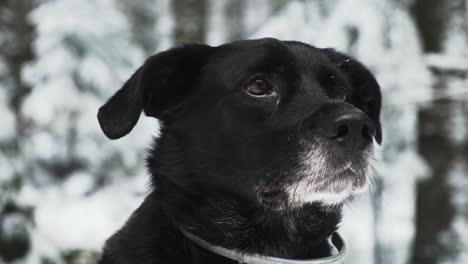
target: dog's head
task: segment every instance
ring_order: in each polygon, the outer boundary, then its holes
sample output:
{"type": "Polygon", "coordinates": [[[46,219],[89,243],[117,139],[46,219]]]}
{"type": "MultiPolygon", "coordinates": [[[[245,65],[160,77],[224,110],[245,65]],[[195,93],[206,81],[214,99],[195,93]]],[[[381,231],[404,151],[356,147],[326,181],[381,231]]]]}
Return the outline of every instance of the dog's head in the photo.
{"type": "Polygon", "coordinates": [[[216,47],[194,44],[177,47],[150,57],[99,111],[98,118],[104,132],[110,139],[117,139],[129,133],[137,122],[142,111],[148,116],[158,118],[162,123],[161,139],[156,148],[162,149],[149,166],[156,167],[170,167],[173,182],[193,192],[222,192],[274,210],[300,207],[308,203],[317,202],[327,205],[337,205],[364,189],[367,184],[373,152],[373,138],[380,144],[382,136],[379,118],[381,103],[381,96],[378,83],[368,69],[355,60],[331,49],[320,49],[303,43],[270,39],[259,39],[233,42],[216,47]]]}

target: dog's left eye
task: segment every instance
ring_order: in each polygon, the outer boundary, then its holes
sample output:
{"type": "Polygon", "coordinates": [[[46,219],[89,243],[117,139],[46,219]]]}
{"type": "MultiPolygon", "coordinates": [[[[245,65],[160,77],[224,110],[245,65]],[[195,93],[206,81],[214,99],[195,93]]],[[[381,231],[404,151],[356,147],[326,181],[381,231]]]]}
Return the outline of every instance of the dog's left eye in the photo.
{"type": "Polygon", "coordinates": [[[247,84],[244,89],[250,94],[256,96],[262,96],[269,95],[273,93],[273,85],[269,82],[267,80],[261,79],[255,79],[247,84]]]}
{"type": "Polygon", "coordinates": [[[322,78],[322,83],[327,86],[326,91],[327,95],[331,98],[342,102],[346,100],[347,94],[348,92],[346,88],[343,83],[342,83],[338,80],[336,75],[332,74],[331,74],[326,77],[327,78],[322,78]]]}

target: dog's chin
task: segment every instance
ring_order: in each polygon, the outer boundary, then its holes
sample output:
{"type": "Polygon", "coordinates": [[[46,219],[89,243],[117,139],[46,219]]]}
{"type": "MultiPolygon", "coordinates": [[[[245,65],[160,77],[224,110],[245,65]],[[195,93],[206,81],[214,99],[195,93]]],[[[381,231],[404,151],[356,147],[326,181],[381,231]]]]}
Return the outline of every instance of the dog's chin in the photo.
{"type": "Polygon", "coordinates": [[[260,202],[265,208],[276,211],[283,211],[299,209],[308,204],[314,203],[326,209],[340,208],[341,205],[351,200],[356,196],[366,192],[369,187],[369,180],[367,175],[362,174],[358,174],[354,171],[345,169],[334,176],[329,176],[330,180],[324,180],[322,185],[317,185],[313,176],[305,177],[295,183],[288,185],[284,188],[271,191],[262,192],[259,196],[260,202]]]}
{"type": "Polygon", "coordinates": [[[312,191],[304,193],[303,197],[295,197],[292,202],[300,206],[304,204],[309,203],[317,202],[327,206],[337,206],[351,199],[358,194],[363,193],[369,188],[367,182],[358,186],[351,180],[340,182],[340,186],[341,185],[347,186],[340,190],[312,191]]]}
{"type": "MultiPolygon", "coordinates": [[[[296,183],[289,186],[286,190],[288,198],[288,207],[295,208],[301,207],[307,204],[313,203],[317,203],[326,207],[338,207],[350,200],[357,195],[364,193],[368,190],[368,180],[366,175],[357,175],[351,172],[346,175],[341,175],[337,177],[331,177],[336,179],[327,182],[325,188],[316,188],[311,183],[313,180],[305,178],[296,183]]],[[[348,172],[343,172],[339,174],[344,174],[348,172]]]]}

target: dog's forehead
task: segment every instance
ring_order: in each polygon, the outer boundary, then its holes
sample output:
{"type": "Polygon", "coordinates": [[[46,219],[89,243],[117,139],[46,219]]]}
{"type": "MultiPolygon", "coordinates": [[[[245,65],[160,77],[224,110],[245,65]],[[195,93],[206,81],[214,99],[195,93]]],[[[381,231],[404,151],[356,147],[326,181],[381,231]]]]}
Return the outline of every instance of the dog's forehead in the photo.
{"type": "Polygon", "coordinates": [[[219,46],[210,61],[213,69],[220,70],[237,75],[241,72],[250,70],[263,72],[276,71],[281,72],[286,70],[298,72],[311,72],[322,66],[331,62],[322,50],[310,45],[301,42],[291,41],[283,41],[272,38],[263,38],[265,39],[246,40],[233,42],[219,46]]]}
{"type": "Polygon", "coordinates": [[[234,79],[245,79],[256,73],[273,73],[284,74],[294,78],[303,75],[313,76],[319,68],[330,63],[326,55],[319,49],[301,42],[283,41],[272,38],[263,38],[265,39],[246,40],[233,42],[216,47],[216,50],[210,60],[209,65],[204,69],[210,72],[210,76],[218,76],[226,83],[234,79]]]}
{"type": "Polygon", "coordinates": [[[218,48],[226,50],[229,52],[239,53],[248,52],[258,52],[263,53],[269,51],[273,52],[274,51],[285,51],[285,49],[288,46],[286,42],[277,39],[271,38],[264,38],[260,39],[255,39],[235,41],[219,46],[218,48]]]}
{"type": "Polygon", "coordinates": [[[330,60],[323,50],[315,47],[308,44],[296,41],[286,41],[283,43],[287,44],[290,51],[294,56],[302,67],[307,68],[313,67],[319,65],[328,65],[332,62],[330,60]]]}
{"type": "Polygon", "coordinates": [[[284,64],[283,66],[290,64],[294,60],[288,46],[284,42],[270,38],[264,39],[236,41],[218,47],[216,52],[211,61],[219,67],[220,66],[227,68],[231,67],[235,67],[239,69],[244,69],[261,65],[264,66],[270,66],[284,64]]]}

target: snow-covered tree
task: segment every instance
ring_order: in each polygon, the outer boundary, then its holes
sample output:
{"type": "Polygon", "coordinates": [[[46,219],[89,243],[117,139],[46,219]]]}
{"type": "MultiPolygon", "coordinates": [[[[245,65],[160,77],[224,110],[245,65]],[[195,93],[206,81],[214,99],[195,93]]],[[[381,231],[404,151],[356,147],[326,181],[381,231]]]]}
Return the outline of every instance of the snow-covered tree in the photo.
{"type": "Polygon", "coordinates": [[[0,134],[0,260],[11,261],[24,257],[31,248],[31,238],[28,233],[28,229],[34,221],[29,209],[17,204],[16,197],[26,177],[26,172],[22,163],[24,151],[23,149],[24,131],[26,124],[21,111],[25,97],[29,94],[31,87],[25,83],[22,77],[22,72],[24,65],[33,59],[31,44],[35,29],[28,19],[30,13],[34,7],[35,2],[31,0],[7,0],[0,2],[0,56],[0,119],[2,127],[0,134]]]}
{"type": "MultiPolygon", "coordinates": [[[[112,143],[102,135],[96,118],[97,110],[123,83],[144,60],[144,46],[132,33],[131,25],[124,9],[114,0],[83,1],[65,0],[50,0],[41,2],[24,20],[36,28],[35,40],[17,39],[1,43],[15,43],[32,44],[36,59],[25,68],[21,68],[17,74],[35,91],[21,98],[21,104],[18,108],[9,89],[16,89],[14,85],[1,83],[7,89],[0,90],[0,99],[10,104],[1,104],[2,121],[18,124],[17,116],[21,116],[21,159],[7,153],[0,156],[2,179],[8,174],[17,173],[17,167],[23,168],[22,186],[19,196],[15,198],[19,204],[34,208],[35,225],[27,226],[31,243],[28,260],[36,263],[46,254],[51,259],[61,259],[62,255],[69,256],[74,249],[98,249],[104,240],[127,218],[131,208],[136,207],[145,191],[144,155],[152,134],[157,133],[157,123],[143,120],[129,137],[112,143]],[[80,225],[70,229],[69,224],[79,219],[80,225]],[[86,232],[94,241],[81,239],[86,232]],[[100,219],[97,215],[107,215],[100,219]],[[91,219],[85,217],[95,214],[91,219]],[[10,109],[5,105],[14,105],[10,109]]],[[[18,140],[19,135],[3,130],[2,137],[18,140]]],[[[2,68],[16,70],[2,60],[2,68]]],[[[10,1],[14,7],[19,1],[10,1]]],[[[17,33],[12,33],[12,37],[18,37],[17,33]]],[[[6,124],[10,129],[16,126],[6,124]]]]}

